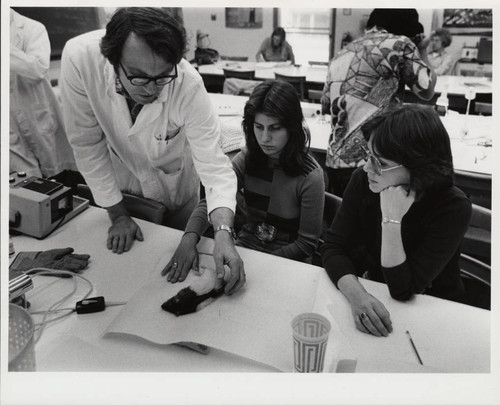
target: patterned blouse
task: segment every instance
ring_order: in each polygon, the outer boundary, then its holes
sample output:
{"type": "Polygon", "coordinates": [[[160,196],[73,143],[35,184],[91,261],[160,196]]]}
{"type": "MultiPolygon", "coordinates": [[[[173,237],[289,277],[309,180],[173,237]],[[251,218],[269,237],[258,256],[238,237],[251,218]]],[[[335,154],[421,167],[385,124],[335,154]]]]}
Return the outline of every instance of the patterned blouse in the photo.
{"type": "Polygon", "coordinates": [[[385,110],[392,104],[402,102],[406,84],[414,92],[428,89],[431,81],[431,71],[423,61],[415,44],[405,36],[396,36],[383,30],[370,32],[349,44],[330,61],[325,85],[323,91],[323,98],[330,102],[330,110],[332,118],[332,130],[329,141],[326,165],[332,168],[344,168],[361,166],[364,162],[358,145],[366,143],[360,129],[366,121],[385,110]]]}

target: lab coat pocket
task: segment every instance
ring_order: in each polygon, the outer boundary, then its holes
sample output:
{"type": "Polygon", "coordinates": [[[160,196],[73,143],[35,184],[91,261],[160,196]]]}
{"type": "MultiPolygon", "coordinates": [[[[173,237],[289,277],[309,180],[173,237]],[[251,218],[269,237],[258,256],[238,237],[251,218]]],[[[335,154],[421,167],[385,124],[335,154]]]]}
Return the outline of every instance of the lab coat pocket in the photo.
{"type": "Polygon", "coordinates": [[[53,113],[50,109],[43,107],[34,110],[35,122],[37,123],[37,127],[40,135],[45,136],[53,136],[57,129],[58,125],[56,118],[53,113]]]}
{"type": "Polygon", "coordinates": [[[151,137],[150,141],[149,156],[150,161],[153,167],[160,169],[167,174],[173,174],[181,171],[184,165],[185,153],[187,152],[186,147],[186,138],[181,128],[176,128],[171,130],[167,130],[166,135],[161,134],[157,134],[151,137]]]}

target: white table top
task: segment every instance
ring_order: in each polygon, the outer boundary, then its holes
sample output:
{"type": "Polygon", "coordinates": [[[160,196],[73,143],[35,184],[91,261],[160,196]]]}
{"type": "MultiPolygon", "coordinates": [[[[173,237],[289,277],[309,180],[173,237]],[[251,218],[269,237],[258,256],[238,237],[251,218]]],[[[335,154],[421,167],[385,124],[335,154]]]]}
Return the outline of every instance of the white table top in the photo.
{"type": "MultiPolygon", "coordinates": [[[[449,109],[447,117],[442,117],[442,121],[450,136],[455,169],[491,174],[493,169],[493,154],[491,146],[482,146],[481,143],[492,141],[493,129],[493,118],[475,115],[463,115],[449,109]],[[465,135],[464,127],[468,130],[465,135]]],[[[330,115],[321,116],[319,112],[320,104],[301,102],[304,116],[311,133],[311,150],[319,152],[326,152],[330,131],[330,115]]],[[[229,127],[236,131],[240,131],[243,139],[243,133],[241,127],[241,117],[247,97],[222,94],[209,93],[217,112],[220,116],[222,125],[229,127]]]]}
{"type": "MultiPolygon", "coordinates": [[[[393,300],[384,284],[361,280],[366,289],[383,302],[391,314],[394,330],[388,338],[379,338],[356,331],[347,301],[328,279],[323,269],[250,250],[238,248],[247,272],[247,299],[252,289],[270,288],[274,291],[268,301],[279,300],[294,281],[275,283],[271,286],[256,285],[252,275],[259,269],[300,272],[305,277],[318,277],[317,309],[339,327],[335,334],[346,358],[357,359],[356,372],[490,372],[490,312],[428,296],[420,295],[405,303],[393,300]],[[425,366],[420,366],[405,334],[409,329],[425,366]]],[[[104,332],[123,307],[109,307],[103,312],[86,315],[72,315],[47,327],[36,347],[37,371],[218,371],[272,372],[275,368],[229,353],[213,349],[207,356],[176,346],[154,344],[133,336],[117,339],[102,336],[104,332]]],[[[104,295],[107,301],[128,301],[147,281],[147,275],[158,266],[159,259],[174,252],[182,232],[138,220],[144,234],[145,242],[136,242],[129,254],[115,255],[106,249],[105,244],[109,221],[104,210],[91,207],[42,241],[24,236],[13,237],[16,251],[33,251],[70,246],[78,253],[91,254],[90,266],[82,274],[95,284],[94,295],[104,295]]],[[[48,277],[34,277],[35,288],[27,294],[32,311],[44,309],[70,290],[73,281],[48,277]]],[[[213,240],[203,239],[199,251],[211,250],[213,240]]],[[[85,290],[85,284],[79,282],[78,294],[72,298],[75,303],[85,290]]],[[[236,307],[242,302],[242,296],[235,295],[229,298],[236,307]]],[[[300,298],[301,287],[293,289],[300,298]]]]}
{"type": "MultiPolygon", "coordinates": [[[[308,83],[325,84],[327,73],[327,66],[317,65],[301,65],[297,67],[287,62],[238,62],[222,61],[215,64],[209,65],[202,65],[198,67],[200,75],[208,75],[223,76],[223,68],[240,71],[255,70],[255,78],[258,80],[275,79],[274,72],[292,76],[305,76],[308,83]]],[[[491,78],[479,77],[443,75],[437,77],[435,88],[435,92],[439,94],[447,90],[448,94],[459,95],[464,95],[469,87],[473,87],[477,94],[492,94],[492,83],[491,78]]]]}
{"type": "Polygon", "coordinates": [[[240,71],[255,70],[255,78],[258,80],[275,79],[274,72],[291,76],[306,76],[306,82],[324,84],[327,73],[327,66],[317,65],[312,66],[306,65],[301,65],[297,67],[287,62],[240,62],[223,61],[210,65],[202,65],[198,67],[200,75],[208,75],[223,76],[223,68],[240,71]]]}
{"type": "Polygon", "coordinates": [[[435,93],[441,93],[445,91],[449,94],[460,95],[464,95],[469,87],[474,88],[477,94],[492,94],[492,83],[491,78],[483,77],[460,76],[444,75],[442,76],[438,76],[435,88],[435,93]]]}

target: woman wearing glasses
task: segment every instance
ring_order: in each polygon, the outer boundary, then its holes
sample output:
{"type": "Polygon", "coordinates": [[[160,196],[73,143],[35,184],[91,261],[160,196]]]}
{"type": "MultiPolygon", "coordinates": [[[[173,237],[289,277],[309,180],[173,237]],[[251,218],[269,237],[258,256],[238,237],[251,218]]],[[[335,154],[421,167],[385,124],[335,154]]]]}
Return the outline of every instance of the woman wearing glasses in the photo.
{"type": "MultiPolygon", "coordinates": [[[[214,228],[232,226],[235,208],[236,179],[229,160],[219,148],[220,124],[200,76],[183,57],[186,47],[186,32],[179,19],[161,8],[132,8],[117,9],[104,30],[93,31],[68,40],[63,51],[61,67],[61,89],[67,133],[79,168],[90,188],[96,203],[107,209],[111,222],[107,238],[107,248],[118,254],[128,251],[136,239],[143,240],[142,231],[124,207],[122,191],[161,202],[168,208],[162,224],[183,230],[199,198],[200,178],[206,189],[208,209],[214,228]]],[[[214,256],[219,272],[224,270],[223,263],[229,263],[232,277],[225,292],[235,291],[245,283],[243,265],[227,232],[217,232],[214,256]]]]}
{"type": "Polygon", "coordinates": [[[368,145],[362,148],[367,163],[355,172],[348,185],[340,208],[325,238],[325,242],[321,249],[323,264],[330,277],[350,303],[355,323],[359,330],[378,336],[387,336],[392,330],[390,315],[382,302],[367,292],[358,280],[358,276],[387,284],[391,297],[405,302],[417,294],[427,294],[460,302],[464,292],[459,270],[460,242],[467,228],[471,213],[471,203],[463,193],[453,185],[453,166],[449,137],[436,112],[429,107],[414,104],[399,107],[371,120],[361,128],[368,145]]]}

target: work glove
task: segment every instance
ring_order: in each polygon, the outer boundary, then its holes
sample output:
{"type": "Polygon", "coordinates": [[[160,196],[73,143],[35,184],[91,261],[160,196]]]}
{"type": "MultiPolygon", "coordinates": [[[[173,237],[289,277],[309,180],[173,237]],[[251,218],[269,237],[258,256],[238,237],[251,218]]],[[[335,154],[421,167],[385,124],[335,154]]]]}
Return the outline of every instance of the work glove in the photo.
{"type": "Polygon", "coordinates": [[[56,249],[34,252],[20,252],[16,257],[10,266],[10,269],[17,271],[26,271],[35,268],[45,268],[59,270],[65,270],[77,273],[86,268],[90,257],[88,254],[73,254],[74,249],[69,247],[68,248],[56,249]]]}

